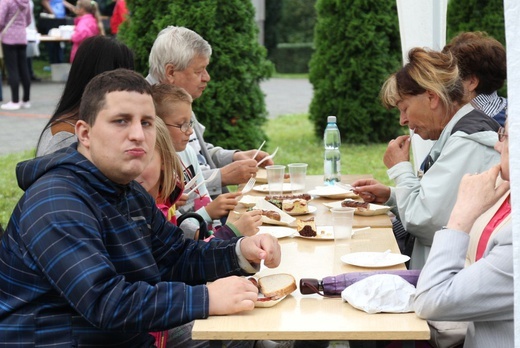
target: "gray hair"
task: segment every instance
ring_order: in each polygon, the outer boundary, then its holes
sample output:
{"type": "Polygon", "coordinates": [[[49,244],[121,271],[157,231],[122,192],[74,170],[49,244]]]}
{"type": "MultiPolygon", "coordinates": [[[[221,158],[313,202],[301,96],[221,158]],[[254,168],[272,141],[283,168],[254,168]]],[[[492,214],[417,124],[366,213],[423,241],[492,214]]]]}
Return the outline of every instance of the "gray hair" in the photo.
{"type": "Polygon", "coordinates": [[[186,69],[193,59],[197,56],[201,56],[205,58],[210,58],[212,53],[212,49],[209,43],[198,34],[190,29],[184,27],[168,26],[159,33],[154,43],[149,56],[149,64],[150,68],[149,73],[153,78],[160,82],[164,80],[166,72],[165,68],[167,64],[172,64],[178,72],[186,69]]]}

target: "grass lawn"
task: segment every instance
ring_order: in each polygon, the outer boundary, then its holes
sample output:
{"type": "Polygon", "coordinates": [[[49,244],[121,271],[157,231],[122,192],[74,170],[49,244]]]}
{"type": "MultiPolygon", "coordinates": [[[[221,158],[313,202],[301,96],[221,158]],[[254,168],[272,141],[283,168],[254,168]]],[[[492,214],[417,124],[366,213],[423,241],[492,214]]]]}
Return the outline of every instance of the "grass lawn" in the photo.
{"type": "MultiPolygon", "coordinates": [[[[295,162],[304,162],[309,164],[307,173],[317,175],[323,173],[323,150],[322,139],[315,137],[313,127],[306,114],[289,115],[269,120],[265,127],[268,138],[268,143],[264,149],[271,153],[278,145],[279,149],[274,162],[281,164],[287,164],[295,162]]],[[[342,164],[341,173],[346,174],[371,174],[383,183],[390,184],[386,174],[386,168],[381,160],[387,144],[358,145],[349,145],[345,144],[341,146],[342,164]]],[[[34,151],[27,151],[22,153],[0,156],[0,223],[5,228],[11,213],[22,193],[17,184],[15,176],[15,168],[17,163],[25,159],[32,158],[34,151]]]]}

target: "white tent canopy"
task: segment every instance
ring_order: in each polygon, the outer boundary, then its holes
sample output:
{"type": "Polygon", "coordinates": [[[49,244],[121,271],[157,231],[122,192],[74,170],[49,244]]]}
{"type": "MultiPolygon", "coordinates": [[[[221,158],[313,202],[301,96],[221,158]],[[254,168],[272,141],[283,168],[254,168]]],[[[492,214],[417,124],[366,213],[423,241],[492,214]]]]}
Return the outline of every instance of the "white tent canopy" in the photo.
{"type": "MultiPolygon", "coordinates": [[[[510,177],[514,178],[511,183],[513,234],[515,277],[515,322],[520,323],[520,271],[520,235],[516,232],[520,230],[520,180],[514,180],[520,177],[520,156],[518,155],[520,147],[520,139],[513,135],[520,132],[520,119],[516,116],[520,114],[520,21],[520,0],[504,0],[507,59],[508,112],[510,159],[510,177]]],[[[396,0],[397,3],[404,61],[410,48],[415,47],[429,47],[435,49],[440,49],[444,46],[446,37],[446,18],[447,0],[396,0]]],[[[413,139],[412,145],[414,156],[414,161],[417,169],[432,145],[418,139],[413,139]]],[[[520,325],[516,324],[515,329],[515,347],[520,348],[520,325]]]]}
{"type": "MultiPolygon", "coordinates": [[[[508,78],[507,82],[508,92],[508,114],[510,158],[510,167],[512,206],[513,238],[514,255],[515,295],[515,322],[520,323],[520,287],[520,236],[518,233],[520,227],[520,182],[516,179],[520,178],[520,158],[519,154],[520,144],[520,139],[515,134],[520,132],[520,124],[518,116],[520,112],[520,23],[517,19],[520,18],[520,2],[517,0],[504,0],[507,59],[507,74],[508,78]]],[[[515,347],[520,348],[520,326],[517,324],[515,326],[515,347]]]]}

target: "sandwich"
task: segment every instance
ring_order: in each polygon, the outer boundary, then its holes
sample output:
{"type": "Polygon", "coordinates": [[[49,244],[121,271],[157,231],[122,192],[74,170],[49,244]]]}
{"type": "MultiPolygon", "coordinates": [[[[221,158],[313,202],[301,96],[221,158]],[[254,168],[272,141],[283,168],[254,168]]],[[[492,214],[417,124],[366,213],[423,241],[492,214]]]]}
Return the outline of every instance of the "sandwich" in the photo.
{"type": "Polygon", "coordinates": [[[259,288],[258,300],[255,304],[255,307],[272,307],[283,299],[298,288],[295,279],[291,274],[281,273],[261,277],[257,279],[252,277],[248,279],[259,288]]]}

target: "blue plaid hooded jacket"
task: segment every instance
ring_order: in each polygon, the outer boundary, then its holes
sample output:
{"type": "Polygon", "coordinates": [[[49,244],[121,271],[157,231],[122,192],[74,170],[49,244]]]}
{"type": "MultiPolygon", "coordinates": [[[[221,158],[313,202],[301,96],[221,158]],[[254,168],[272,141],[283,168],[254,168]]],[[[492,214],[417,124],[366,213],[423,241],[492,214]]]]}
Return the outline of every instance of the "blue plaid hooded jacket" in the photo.
{"type": "Polygon", "coordinates": [[[230,275],[246,275],[239,265],[235,250],[237,239],[206,243],[185,239],[181,230],[169,223],[157,208],[152,197],[136,182],[120,186],[109,180],[89,161],[71,146],[51,155],[19,163],[17,167],[18,184],[25,192],[15,209],[2,240],[0,251],[0,347],[152,347],[153,339],[147,332],[164,330],[208,315],[208,292],[204,282],[230,275]]]}

